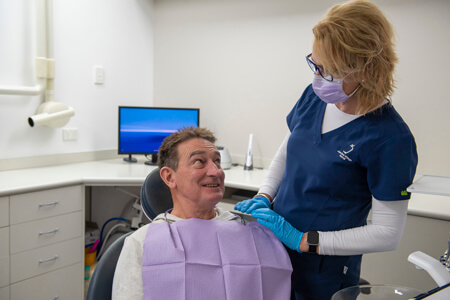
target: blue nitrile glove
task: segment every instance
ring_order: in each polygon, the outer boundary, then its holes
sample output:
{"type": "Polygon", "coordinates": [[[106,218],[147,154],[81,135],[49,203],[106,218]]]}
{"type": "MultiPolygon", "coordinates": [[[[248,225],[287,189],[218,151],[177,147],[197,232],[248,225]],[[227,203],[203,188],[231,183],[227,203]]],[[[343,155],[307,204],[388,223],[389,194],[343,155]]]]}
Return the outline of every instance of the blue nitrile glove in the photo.
{"type": "Polygon", "coordinates": [[[280,241],[293,250],[300,252],[299,248],[303,233],[295,228],[281,216],[272,210],[267,208],[255,209],[251,214],[261,224],[268,228],[278,237],[280,241]]]}
{"type": "Polygon", "coordinates": [[[261,208],[270,208],[270,202],[267,198],[260,196],[259,196],[252,199],[245,200],[240,202],[235,205],[234,209],[242,212],[250,214],[251,213],[256,209],[261,208]]]}

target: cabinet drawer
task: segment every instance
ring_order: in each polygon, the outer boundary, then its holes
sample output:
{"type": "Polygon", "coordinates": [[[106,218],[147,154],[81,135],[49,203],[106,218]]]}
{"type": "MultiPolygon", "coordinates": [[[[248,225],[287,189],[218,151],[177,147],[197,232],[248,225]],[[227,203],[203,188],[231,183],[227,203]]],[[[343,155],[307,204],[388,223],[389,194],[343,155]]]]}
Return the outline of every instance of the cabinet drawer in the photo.
{"type": "Polygon", "coordinates": [[[83,253],[82,242],[81,237],[56,244],[54,244],[40,248],[11,255],[10,258],[11,269],[10,276],[11,283],[13,283],[38,275],[71,265],[82,261],[83,253]]]}
{"type": "Polygon", "coordinates": [[[83,190],[82,185],[68,187],[35,192],[10,196],[10,224],[16,224],[41,219],[62,214],[82,210],[83,190]]]}
{"type": "MultiPolygon", "coordinates": [[[[9,228],[7,227],[3,227],[5,228],[0,228],[0,287],[4,287],[8,285],[9,285],[9,232],[9,228]]],[[[1,296],[0,299],[4,299],[1,296]]]]}
{"type": "Polygon", "coordinates": [[[10,299],[9,294],[10,288],[9,286],[5,286],[7,287],[0,288],[0,299],[4,299],[6,300],[10,299]]]}
{"type": "Polygon", "coordinates": [[[11,235],[10,250],[11,254],[36,248],[82,236],[82,211],[72,213],[49,218],[10,226],[10,237],[11,235]]]}
{"type": "MultiPolygon", "coordinates": [[[[9,285],[9,257],[1,257],[0,260],[0,287],[4,287],[9,285]]],[[[2,298],[0,297],[0,299],[4,299],[2,298]]]]}
{"type": "Polygon", "coordinates": [[[4,227],[9,225],[9,197],[0,197],[0,227],[4,227]]]}
{"type": "Polygon", "coordinates": [[[11,300],[21,300],[25,299],[42,300],[59,299],[79,300],[82,299],[83,283],[82,270],[83,268],[81,263],[80,263],[42,275],[10,285],[11,300]]]}

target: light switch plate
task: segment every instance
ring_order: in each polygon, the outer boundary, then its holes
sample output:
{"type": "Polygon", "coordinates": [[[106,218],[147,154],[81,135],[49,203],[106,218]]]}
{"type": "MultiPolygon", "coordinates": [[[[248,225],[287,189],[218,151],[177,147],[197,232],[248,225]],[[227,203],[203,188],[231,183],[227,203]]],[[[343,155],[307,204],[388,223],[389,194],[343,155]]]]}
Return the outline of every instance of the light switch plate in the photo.
{"type": "Polygon", "coordinates": [[[97,84],[103,84],[104,82],[104,75],[105,77],[104,71],[104,67],[102,66],[94,66],[94,83],[97,84]]]}

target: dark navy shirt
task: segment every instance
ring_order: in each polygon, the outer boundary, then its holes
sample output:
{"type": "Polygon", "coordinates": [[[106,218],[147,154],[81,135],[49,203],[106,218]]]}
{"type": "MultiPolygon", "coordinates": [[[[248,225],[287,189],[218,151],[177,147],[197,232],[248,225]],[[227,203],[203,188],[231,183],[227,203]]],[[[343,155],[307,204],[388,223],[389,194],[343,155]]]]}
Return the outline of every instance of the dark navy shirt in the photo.
{"type": "Polygon", "coordinates": [[[405,200],[411,197],[405,190],[412,182],[416,169],[418,159],[414,137],[406,124],[390,103],[375,111],[360,117],[332,131],[322,134],[321,130],[326,104],[317,97],[310,84],[305,90],[303,94],[287,117],[287,123],[291,132],[287,147],[287,153],[285,173],[274,204],[274,210],[300,231],[305,232],[310,230],[331,231],[341,230],[365,225],[367,216],[371,206],[372,196],[379,200],[405,200]]]}

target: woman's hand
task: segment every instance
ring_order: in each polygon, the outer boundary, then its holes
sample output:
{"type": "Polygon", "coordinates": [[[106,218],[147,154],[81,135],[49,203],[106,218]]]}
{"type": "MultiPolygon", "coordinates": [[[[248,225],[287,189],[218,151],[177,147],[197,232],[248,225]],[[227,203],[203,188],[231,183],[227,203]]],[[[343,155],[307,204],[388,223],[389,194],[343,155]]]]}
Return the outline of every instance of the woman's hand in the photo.
{"type": "Polygon", "coordinates": [[[302,240],[303,232],[301,232],[295,228],[281,216],[272,210],[268,208],[261,208],[253,211],[251,214],[261,224],[268,228],[277,236],[280,241],[293,250],[301,252],[299,248],[301,240],[302,240]]]}
{"type": "Polygon", "coordinates": [[[266,198],[262,196],[259,196],[252,199],[245,200],[240,202],[235,205],[234,209],[242,212],[245,213],[251,214],[255,209],[264,208],[270,208],[270,201],[266,198]]]}

